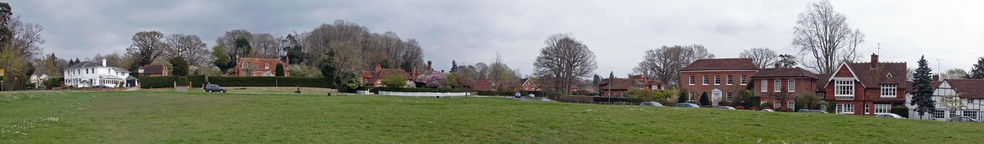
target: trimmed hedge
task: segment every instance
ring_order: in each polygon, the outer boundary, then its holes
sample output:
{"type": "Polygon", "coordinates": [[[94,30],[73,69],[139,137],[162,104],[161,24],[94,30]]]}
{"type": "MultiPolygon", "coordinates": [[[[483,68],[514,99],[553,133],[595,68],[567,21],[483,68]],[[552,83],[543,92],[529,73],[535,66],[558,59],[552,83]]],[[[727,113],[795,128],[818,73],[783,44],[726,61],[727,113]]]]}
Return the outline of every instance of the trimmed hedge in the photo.
{"type": "MultiPolygon", "coordinates": [[[[514,96],[516,92],[498,91],[479,91],[478,90],[477,95],[496,96],[514,96]]],[[[521,91],[521,95],[524,95],[524,96],[528,94],[523,94],[521,91]]]]}
{"type": "Polygon", "coordinates": [[[635,98],[621,97],[593,97],[593,101],[596,102],[641,102],[641,100],[635,98]]]}
{"type": "Polygon", "coordinates": [[[198,75],[200,76],[187,76],[188,81],[192,82],[191,83],[191,87],[203,87],[206,82],[206,76],[202,75],[198,75]]]}
{"type": "Polygon", "coordinates": [[[247,87],[265,87],[272,86],[293,87],[291,86],[309,87],[332,88],[332,84],[323,78],[312,78],[290,77],[208,77],[207,80],[209,83],[216,84],[226,87],[234,86],[247,87]]]}
{"type": "Polygon", "coordinates": [[[467,91],[463,91],[451,89],[443,89],[423,88],[396,88],[382,87],[378,87],[377,86],[376,91],[381,91],[400,92],[469,92],[467,91]]]}
{"type": "Polygon", "coordinates": [[[141,88],[165,88],[174,87],[174,82],[178,80],[178,76],[143,76],[138,79],[141,88]]]}

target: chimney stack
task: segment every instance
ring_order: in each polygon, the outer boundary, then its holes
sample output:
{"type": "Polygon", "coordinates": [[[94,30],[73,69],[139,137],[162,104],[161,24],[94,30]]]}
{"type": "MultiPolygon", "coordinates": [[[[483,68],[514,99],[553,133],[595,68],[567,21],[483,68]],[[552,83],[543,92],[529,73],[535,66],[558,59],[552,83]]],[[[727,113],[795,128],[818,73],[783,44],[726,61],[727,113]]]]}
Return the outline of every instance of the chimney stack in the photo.
{"type": "Polygon", "coordinates": [[[872,68],[877,68],[878,66],[879,61],[878,60],[878,55],[873,53],[871,57],[871,63],[870,61],[871,67],[872,68]]]}
{"type": "Polygon", "coordinates": [[[937,75],[933,75],[932,77],[932,81],[934,81],[935,82],[940,81],[938,73],[937,75]]]}
{"type": "Polygon", "coordinates": [[[431,61],[427,61],[427,66],[428,70],[433,70],[432,67],[432,62],[431,61]]]}
{"type": "Polygon", "coordinates": [[[381,68],[381,64],[377,63],[375,70],[378,71],[379,71],[383,68],[381,68]]]}
{"type": "Polygon", "coordinates": [[[102,66],[105,67],[107,66],[107,61],[104,57],[102,60],[102,66]]]}
{"type": "Polygon", "coordinates": [[[776,69],[781,68],[781,64],[777,62],[777,63],[774,64],[774,68],[778,68],[776,69]]]}

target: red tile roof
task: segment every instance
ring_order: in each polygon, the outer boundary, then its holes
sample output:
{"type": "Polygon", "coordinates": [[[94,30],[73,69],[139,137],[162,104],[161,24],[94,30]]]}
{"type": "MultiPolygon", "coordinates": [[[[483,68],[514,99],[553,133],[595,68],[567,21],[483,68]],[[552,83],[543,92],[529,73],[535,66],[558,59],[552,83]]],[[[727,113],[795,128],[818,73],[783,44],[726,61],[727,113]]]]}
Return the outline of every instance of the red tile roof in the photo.
{"type": "Polygon", "coordinates": [[[164,65],[146,65],[148,66],[144,66],[144,74],[165,74],[166,69],[164,65]]]}
{"type": "Polygon", "coordinates": [[[726,58],[722,59],[702,59],[698,60],[680,70],[683,71],[689,71],[710,70],[756,70],[760,69],[753,63],[751,59],[743,58],[726,58]]]}
{"type": "Polygon", "coordinates": [[[846,63],[853,71],[855,75],[861,82],[867,88],[880,88],[880,84],[897,84],[899,88],[906,89],[909,87],[906,80],[907,76],[906,63],[897,63],[881,62],[878,64],[878,68],[871,68],[870,63],[846,63]]]}
{"type": "Polygon", "coordinates": [[[804,77],[814,79],[818,79],[820,78],[811,72],[800,68],[766,68],[768,69],[763,69],[759,71],[754,75],[751,77],[755,78],[776,77],[804,77]]]}
{"type": "Polygon", "coordinates": [[[833,74],[816,74],[818,81],[816,81],[815,85],[817,86],[817,90],[818,92],[822,91],[826,91],[824,87],[823,86],[830,78],[833,74]]]}
{"type": "MultiPolygon", "coordinates": [[[[959,96],[961,98],[984,99],[984,79],[947,79],[943,81],[948,83],[954,90],[959,96]]],[[[938,87],[939,84],[935,85],[938,87]]]]}

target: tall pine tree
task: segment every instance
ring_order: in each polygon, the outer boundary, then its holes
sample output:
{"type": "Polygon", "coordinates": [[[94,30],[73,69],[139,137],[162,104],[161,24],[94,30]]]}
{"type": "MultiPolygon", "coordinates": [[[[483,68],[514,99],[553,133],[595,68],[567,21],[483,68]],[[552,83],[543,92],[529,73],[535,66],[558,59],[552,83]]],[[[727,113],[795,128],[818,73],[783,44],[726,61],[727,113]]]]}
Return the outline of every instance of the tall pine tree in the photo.
{"type": "Polygon", "coordinates": [[[923,55],[918,62],[919,66],[916,70],[914,76],[914,83],[912,84],[912,88],[917,91],[913,93],[911,104],[917,106],[915,110],[921,117],[927,112],[933,111],[935,107],[935,101],[931,98],[933,97],[934,89],[931,84],[932,80],[930,75],[932,70],[928,67],[928,64],[923,55]]]}
{"type": "Polygon", "coordinates": [[[970,72],[971,73],[967,76],[971,79],[984,79],[984,57],[980,57],[978,61],[974,66],[970,72]]]}
{"type": "Polygon", "coordinates": [[[455,60],[453,60],[452,63],[452,67],[451,67],[449,72],[452,73],[456,72],[458,67],[455,60]]]}

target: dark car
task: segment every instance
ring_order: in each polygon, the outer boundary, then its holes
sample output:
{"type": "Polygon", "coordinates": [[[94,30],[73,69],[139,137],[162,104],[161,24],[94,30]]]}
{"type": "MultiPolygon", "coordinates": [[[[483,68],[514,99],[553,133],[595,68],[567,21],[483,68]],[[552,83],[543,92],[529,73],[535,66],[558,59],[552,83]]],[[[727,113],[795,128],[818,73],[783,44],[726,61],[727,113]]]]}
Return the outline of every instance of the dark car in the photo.
{"type": "Polygon", "coordinates": [[[204,89],[205,92],[220,92],[225,93],[226,91],[226,89],[219,86],[220,85],[213,84],[209,84],[205,86],[204,89]]]}
{"type": "Polygon", "coordinates": [[[675,104],[675,107],[689,107],[698,108],[700,107],[696,104],[692,103],[679,103],[675,104]]]}
{"type": "Polygon", "coordinates": [[[955,122],[978,122],[974,119],[969,117],[963,116],[960,116],[952,118],[948,121],[955,122]]]}

